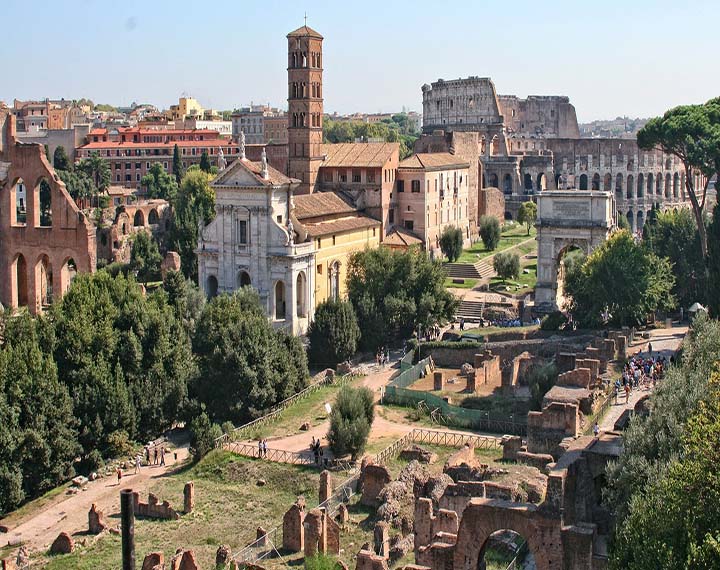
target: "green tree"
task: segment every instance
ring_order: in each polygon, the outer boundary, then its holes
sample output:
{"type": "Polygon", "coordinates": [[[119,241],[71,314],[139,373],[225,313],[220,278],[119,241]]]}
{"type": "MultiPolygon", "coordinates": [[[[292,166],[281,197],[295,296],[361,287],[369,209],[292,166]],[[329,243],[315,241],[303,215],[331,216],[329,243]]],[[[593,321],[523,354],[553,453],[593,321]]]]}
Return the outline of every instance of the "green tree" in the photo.
{"type": "Polygon", "coordinates": [[[55,170],[59,177],[65,184],[67,191],[73,199],[78,200],[89,199],[97,195],[98,192],[92,180],[84,171],[77,169],[71,170],[55,170]]]}
{"type": "Polygon", "coordinates": [[[316,306],[314,319],[308,330],[309,347],[308,354],[310,362],[316,366],[325,367],[334,367],[339,363],[348,360],[355,354],[360,336],[360,332],[352,305],[347,301],[338,301],[329,299],[316,306]]]}
{"type": "Polygon", "coordinates": [[[716,467],[720,459],[720,451],[716,443],[720,438],[720,376],[716,371],[710,380],[707,394],[694,408],[679,441],[680,453],[669,461],[668,465],[659,475],[648,480],[644,490],[633,495],[629,505],[628,515],[617,529],[611,549],[610,568],[619,570],[690,569],[711,570],[720,566],[720,510],[717,506],[720,495],[720,476],[716,467]]]}
{"type": "Polygon", "coordinates": [[[295,393],[306,386],[308,374],[306,354],[299,339],[283,331],[274,330],[260,307],[258,294],[252,288],[244,288],[232,295],[222,295],[215,298],[205,306],[196,328],[193,345],[201,372],[193,386],[193,395],[205,406],[210,417],[219,422],[228,420],[238,425],[262,414],[264,410],[295,393]]]}
{"type": "Polygon", "coordinates": [[[173,151],[173,174],[175,178],[177,184],[180,185],[182,181],[185,174],[185,170],[183,166],[179,148],[175,143],[173,151]]]}
{"type": "Polygon", "coordinates": [[[211,166],[207,150],[203,150],[201,156],[199,167],[203,172],[210,173],[211,171],[211,166]]]}
{"type": "Polygon", "coordinates": [[[153,236],[149,233],[141,230],[133,235],[131,252],[130,267],[137,273],[138,281],[145,282],[158,279],[160,274],[160,266],[162,259],[157,243],[153,236]]]}
{"type": "Polygon", "coordinates": [[[717,319],[720,315],[720,205],[716,205],[714,209],[712,221],[708,229],[709,237],[708,272],[708,282],[707,299],[711,313],[717,319]]]}
{"type": "Polygon", "coordinates": [[[626,216],[620,213],[618,216],[617,225],[618,229],[624,230],[631,231],[631,227],[629,222],[626,216]]]}
{"type": "Polygon", "coordinates": [[[496,249],[499,243],[501,236],[501,230],[499,222],[494,216],[483,215],[479,221],[479,233],[485,247],[488,251],[492,251],[496,249]]]}
{"type": "Polygon", "coordinates": [[[645,493],[648,486],[659,479],[673,461],[682,454],[682,440],[688,421],[709,391],[709,372],[720,358],[720,323],[703,315],[697,315],[682,345],[682,359],[666,372],[663,381],[653,393],[650,402],[650,414],[646,416],[635,416],[623,436],[623,451],[618,460],[609,464],[606,470],[608,485],[603,492],[603,501],[615,516],[618,529],[623,526],[630,510],[633,499],[645,493]]]}
{"type": "Polygon", "coordinates": [[[197,280],[197,258],[195,252],[198,241],[198,228],[200,221],[207,224],[215,218],[215,194],[209,184],[210,176],[197,168],[188,172],[183,179],[174,201],[170,201],[173,207],[173,223],[169,235],[170,248],[179,253],[183,272],[187,277],[193,280],[197,280]]]}
{"type": "Polygon", "coordinates": [[[461,255],[463,247],[463,233],[460,228],[453,226],[448,226],[443,231],[440,237],[439,243],[442,253],[447,257],[449,262],[451,263],[457,260],[461,255]]]}
{"type": "Polygon", "coordinates": [[[0,317],[3,338],[0,353],[0,515],[15,508],[23,501],[34,497],[53,488],[74,474],[72,466],[79,449],[77,442],[77,422],[73,416],[72,401],[66,387],[58,381],[57,368],[52,357],[52,323],[45,317],[32,318],[26,314],[11,315],[8,311],[0,317]]]}
{"type": "Polygon", "coordinates": [[[663,311],[673,309],[675,300],[671,292],[674,285],[674,278],[669,262],[645,251],[627,231],[617,231],[585,260],[576,285],[567,290],[572,299],[571,310],[578,321],[590,326],[602,325],[601,315],[607,307],[612,315],[612,324],[634,326],[645,322],[646,316],[659,310],[663,311]]]}
{"type": "Polygon", "coordinates": [[[532,410],[540,411],[542,408],[542,402],[545,394],[556,384],[558,375],[558,369],[554,362],[533,365],[526,374],[525,379],[526,383],[530,389],[530,404],[532,410]]]}
{"type": "Polygon", "coordinates": [[[206,297],[196,284],[186,278],[181,272],[175,271],[169,271],[166,276],[163,283],[163,288],[167,296],[168,303],[173,308],[176,318],[182,323],[184,328],[192,335],[194,332],[195,326],[201,314],[205,304],[206,297]]]}
{"type": "Polygon", "coordinates": [[[363,452],[367,443],[374,417],[374,401],[373,394],[367,387],[357,388],[345,386],[339,392],[330,414],[330,424],[327,437],[331,449],[334,455],[338,457],[349,454],[353,460],[357,459],[363,452]]]}
{"type": "Polygon", "coordinates": [[[64,147],[60,145],[55,150],[53,156],[53,165],[56,171],[61,170],[67,171],[72,169],[72,164],[71,164],[64,147]]]}
{"type": "Polygon", "coordinates": [[[104,454],[109,451],[115,432],[124,431],[130,439],[145,439],[167,429],[181,414],[187,402],[188,383],[197,373],[187,332],[176,318],[164,291],[144,296],[136,281],[121,274],[114,277],[104,270],[94,274],[79,274],[60,302],[53,305],[52,314],[54,337],[53,353],[61,382],[67,386],[73,397],[74,416],[79,420],[79,439],[87,456],[95,449],[104,454]]]}
{"type": "Polygon", "coordinates": [[[148,198],[153,199],[157,198],[166,200],[172,202],[176,197],[178,190],[178,186],[174,178],[166,172],[161,163],[154,162],[147,174],[141,178],[141,186],[145,188],[148,198]]]}
{"type": "Polygon", "coordinates": [[[518,215],[518,222],[526,224],[527,230],[527,235],[530,236],[530,228],[535,222],[537,218],[537,205],[532,201],[526,201],[521,204],[518,215]]]}
{"type": "Polygon", "coordinates": [[[446,274],[439,262],[430,260],[425,253],[414,248],[408,251],[398,251],[385,248],[377,248],[354,253],[350,258],[347,281],[348,297],[355,310],[361,332],[361,346],[368,350],[374,350],[391,342],[406,338],[419,328],[425,329],[438,323],[443,324],[452,318],[460,301],[443,287],[446,274]]]}
{"type": "Polygon", "coordinates": [[[211,422],[207,414],[203,411],[201,414],[192,419],[189,426],[190,430],[190,449],[194,460],[198,461],[208,453],[214,449],[216,439],[223,435],[222,428],[217,424],[211,422]]]}
{"type": "Polygon", "coordinates": [[[82,171],[90,177],[99,192],[105,192],[110,185],[111,179],[111,174],[110,169],[106,161],[100,157],[99,152],[93,152],[90,157],[82,160],[78,165],[78,169],[82,171]]]}
{"type": "Polygon", "coordinates": [[[518,254],[507,252],[496,253],[493,259],[493,267],[495,271],[502,279],[504,283],[509,279],[518,277],[520,270],[520,262],[518,254]]]}
{"type": "Polygon", "coordinates": [[[699,233],[702,257],[706,259],[708,250],[706,230],[703,215],[707,194],[708,182],[720,169],[720,99],[715,99],[705,104],[679,106],[669,110],[663,116],[650,119],[638,133],[638,146],[643,149],[657,148],[668,154],[672,154],[680,160],[685,170],[685,188],[691,203],[699,233]],[[702,188],[695,188],[695,172],[705,175],[705,182],[702,188]]]}
{"type": "MultiPolygon", "coordinates": [[[[643,228],[643,247],[660,258],[667,258],[672,266],[672,271],[675,277],[675,283],[672,291],[681,306],[688,307],[695,302],[705,303],[710,297],[706,297],[705,266],[699,245],[699,233],[692,212],[685,208],[678,210],[669,210],[665,212],[653,209],[654,215],[649,216],[643,228]]],[[[711,240],[709,250],[715,247],[711,240]]],[[[708,264],[712,256],[708,256],[708,264]]]]}

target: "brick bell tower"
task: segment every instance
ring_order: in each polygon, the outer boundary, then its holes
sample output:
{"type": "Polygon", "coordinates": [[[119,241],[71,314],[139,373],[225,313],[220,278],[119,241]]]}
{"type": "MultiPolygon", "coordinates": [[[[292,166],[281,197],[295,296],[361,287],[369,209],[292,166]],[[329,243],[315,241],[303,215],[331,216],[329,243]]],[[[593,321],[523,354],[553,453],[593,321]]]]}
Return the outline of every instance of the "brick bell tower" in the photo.
{"type": "Polygon", "coordinates": [[[321,150],[323,135],[322,129],[323,111],[322,86],[322,46],[323,36],[305,25],[287,35],[288,43],[288,141],[289,147],[288,176],[303,181],[296,191],[299,195],[314,192],[319,168],[322,161],[321,150]]]}

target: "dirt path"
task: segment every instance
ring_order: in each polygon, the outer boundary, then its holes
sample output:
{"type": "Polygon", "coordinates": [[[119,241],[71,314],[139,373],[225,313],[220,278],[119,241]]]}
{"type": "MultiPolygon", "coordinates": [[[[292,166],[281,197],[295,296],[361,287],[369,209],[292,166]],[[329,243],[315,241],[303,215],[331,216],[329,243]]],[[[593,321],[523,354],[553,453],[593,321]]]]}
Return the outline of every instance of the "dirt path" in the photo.
{"type": "MultiPolygon", "coordinates": [[[[675,326],[670,329],[658,329],[650,331],[650,339],[643,339],[641,342],[637,342],[628,349],[628,355],[640,353],[644,356],[648,356],[648,343],[652,343],[654,356],[661,355],[668,359],[680,346],[688,329],[684,326],[675,326]]],[[[600,423],[600,431],[612,431],[615,423],[626,409],[633,409],[639,400],[649,394],[652,390],[636,389],[631,392],[629,400],[626,404],[624,393],[619,396],[617,404],[613,404],[600,423]]]]}
{"type": "MultiPolygon", "coordinates": [[[[9,524],[9,531],[2,540],[14,544],[25,543],[31,551],[46,551],[59,533],[64,531],[72,535],[83,535],[88,529],[88,511],[94,502],[103,513],[110,526],[116,526],[119,521],[111,517],[120,512],[120,490],[127,488],[140,492],[141,496],[146,495],[149,487],[153,480],[171,474],[188,456],[188,447],[179,447],[166,454],[167,466],[141,467],[139,474],[134,474],[134,468],[126,471],[119,486],[115,476],[102,478],[88,483],[83,490],[74,495],[61,495],[39,511],[31,512],[19,520],[9,524]],[[177,452],[177,461],[173,457],[173,452],[177,452]]],[[[182,497],[178,497],[170,502],[182,505],[182,497]]]]}

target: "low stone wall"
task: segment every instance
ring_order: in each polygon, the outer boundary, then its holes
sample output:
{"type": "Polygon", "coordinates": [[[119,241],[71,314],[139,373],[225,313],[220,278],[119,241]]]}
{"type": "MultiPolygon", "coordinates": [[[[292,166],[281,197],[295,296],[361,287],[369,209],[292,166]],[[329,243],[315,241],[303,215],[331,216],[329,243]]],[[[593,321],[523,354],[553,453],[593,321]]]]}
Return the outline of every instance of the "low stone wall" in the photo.
{"type": "Polygon", "coordinates": [[[140,501],[138,492],[133,492],[134,511],[137,516],[160,519],[173,520],[179,520],[180,514],[172,508],[168,500],[161,503],[156,495],[149,493],[148,498],[148,502],[144,503],[140,501]]]}

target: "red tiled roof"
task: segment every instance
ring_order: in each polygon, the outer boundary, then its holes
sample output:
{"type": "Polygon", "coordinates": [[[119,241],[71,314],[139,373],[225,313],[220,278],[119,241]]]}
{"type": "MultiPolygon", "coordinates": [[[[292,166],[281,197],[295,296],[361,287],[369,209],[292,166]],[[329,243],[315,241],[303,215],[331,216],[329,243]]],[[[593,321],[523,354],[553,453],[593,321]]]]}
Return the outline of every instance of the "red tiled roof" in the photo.
{"type": "Polygon", "coordinates": [[[316,38],[323,39],[323,36],[316,31],[306,25],[305,25],[287,34],[287,37],[307,37],[307,36],[316,38]]]}
{"type": "Polygon", "coordinates": [[[381,143],[347,143],[325,144],[321,144],[321,154],[326,156],[320,166],[323,167],[375,167],[380,168],[384,166],[387,162],[391,160],[394,154],[399,154],[399,143],[379,142],[381,143]]]}
{"type": "Polygon", "coordinates": [[[317,237],[349,231],[380,226],[381,222],[371,217],[360,214],[356,216],[330,220],[314,223],[301,223],[306,230],[311,237],[317,237]]]}
{"type": "Polygon", "coordinates": [[[314,192],[316,193],[295,196],[293,197],[294,207],[294,214],[298,220],[308,219],[321,216],[357,212],[356,208],[334,192],[314,192]]]}
{"type": "Polygon", "coordinates": [[[210,139],[212,140],[188,141],[178,141],[156,142],[152,143],[148,142],[130,142],[108,141],[90,142],[77,148],[78,150],[109,149],[133,149],[174,147],[176,144],[180,147],[216,147],[221,146],[224,148],[231,147],[236,148],[238,144],[230,141],[229,139],[210,139]]]}
{"type": "Polygon", "coordinates": [[[408,247],[414,245],[422,245],[422,240],[402,228],[395,227],[382,241],[383,245],[393,246],[408,247]]]}
{"type": "Polygon", "coordinates": [[[446,152],[438,153],[417,153],[405,159],[399,163],[399,168],[429,170],[433,170],[455,168],[465,168],[469,167],[469,163],[461,158],[446,152]]]}

